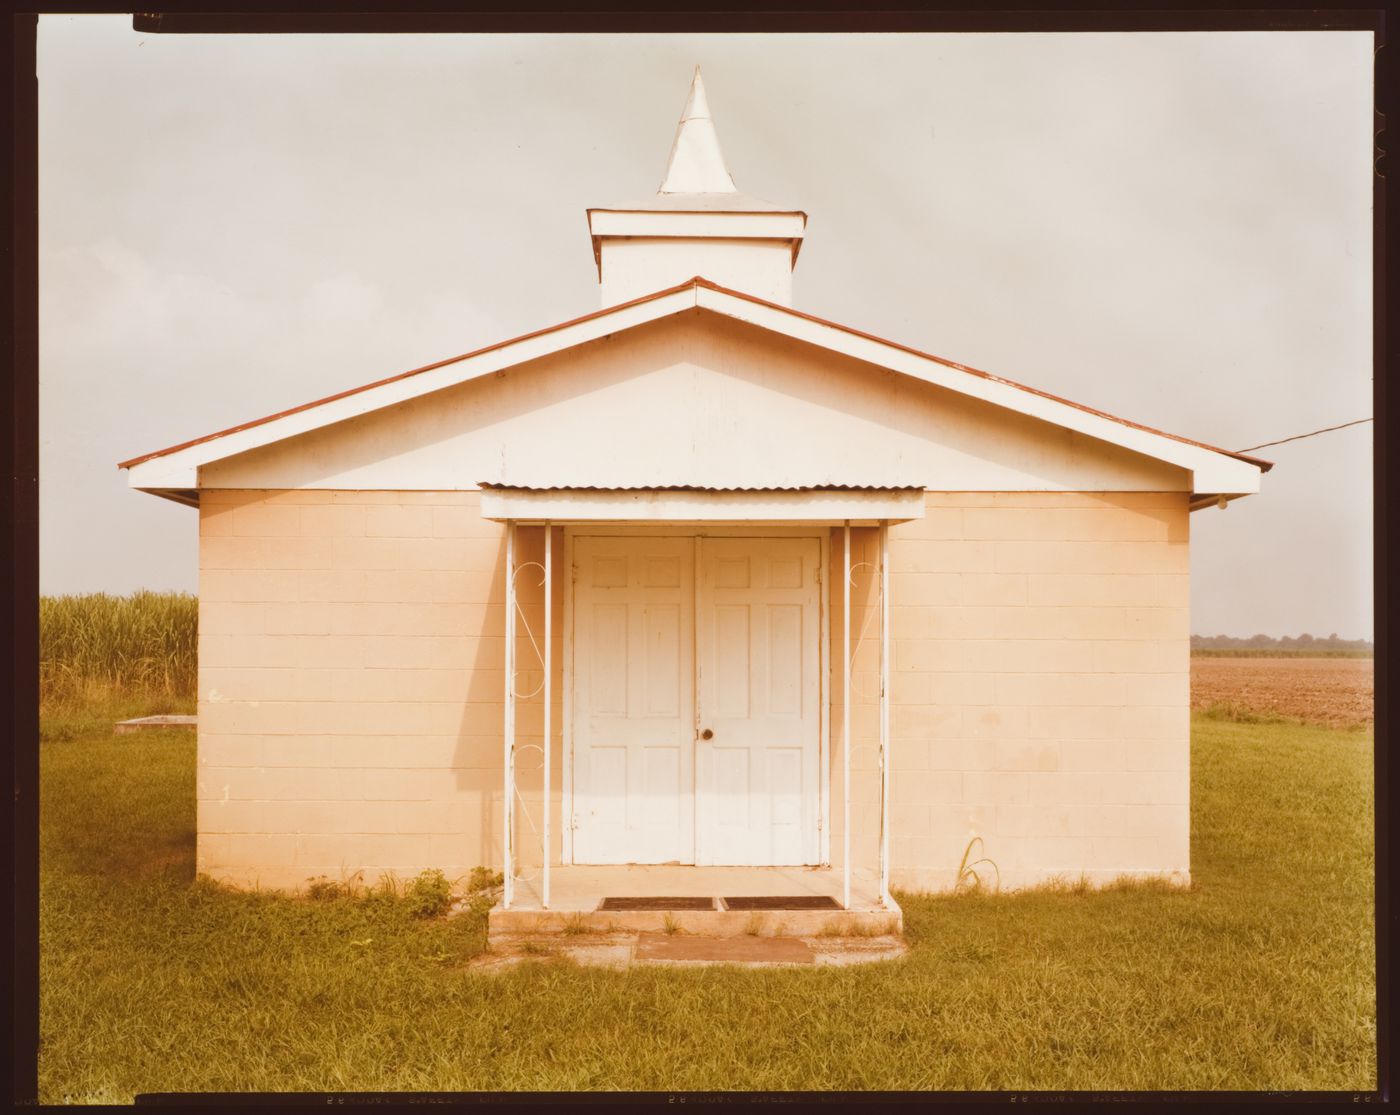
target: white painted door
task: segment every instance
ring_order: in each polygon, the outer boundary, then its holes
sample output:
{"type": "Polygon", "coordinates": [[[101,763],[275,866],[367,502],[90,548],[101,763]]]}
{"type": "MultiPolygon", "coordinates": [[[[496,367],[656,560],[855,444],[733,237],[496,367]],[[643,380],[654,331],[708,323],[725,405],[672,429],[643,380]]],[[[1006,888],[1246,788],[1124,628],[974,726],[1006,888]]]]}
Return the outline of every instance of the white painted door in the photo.
{"type": "Polygon", "coordinates": [[[820,541],[815,538],[707,538],[700,539],[697,596],[698,693],[696,759],[697,863],[723,865],[794,865],[818,863],[820,667],[820,541]]]}
{"type": "Polygon", "coordinates": [[[577,537],[574,546],[574,862],[588,864],[695,862],[694,793],[694,539],[690,537],[577,537]]]}

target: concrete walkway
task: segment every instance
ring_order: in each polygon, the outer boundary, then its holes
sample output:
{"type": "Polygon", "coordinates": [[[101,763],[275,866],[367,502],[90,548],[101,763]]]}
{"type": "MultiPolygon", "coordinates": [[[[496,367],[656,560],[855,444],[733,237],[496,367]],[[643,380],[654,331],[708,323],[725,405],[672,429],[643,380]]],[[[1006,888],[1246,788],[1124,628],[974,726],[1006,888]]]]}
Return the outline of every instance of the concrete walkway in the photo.
{"type": "Polygon", "coordinates": [[[537,935],[492,937],[491,950],[471,960],[469,969],[489,971],[505,970],[527,961],[566,961],[582,965],[622,969],[634,966],[693,967],[727,964],[745,968],[843,966],[903,957],[909,947],[897,936],[861,937],[832,937],[746,936],[712,937],[682,933],[642,932],[599,935],[552,935],[546,940],[537,935]]]}

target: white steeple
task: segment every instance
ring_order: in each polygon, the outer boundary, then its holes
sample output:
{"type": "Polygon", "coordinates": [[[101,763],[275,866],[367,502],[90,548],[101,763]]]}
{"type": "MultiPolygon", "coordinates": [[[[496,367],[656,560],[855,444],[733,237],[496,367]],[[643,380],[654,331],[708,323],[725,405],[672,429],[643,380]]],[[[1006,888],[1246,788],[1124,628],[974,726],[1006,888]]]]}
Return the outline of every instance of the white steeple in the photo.
{"type": "Polygon", "coordinates": [[[656,292],[697,276],[786,306],[791,300],[791,276],[805,231],[806,214],[800,210],[765,202],[738,192],[725,163],[709,108],[700,70],[697,65],[670,152],[663,182],[656,194],[640,202],[587,210],[604,307],[656,292]]]}
{"type": "Polygon", "coordinates": [[[737,193],[733,179],[726,166],[714,124],[710,115],[700,69],[698,65],[695,70],[687,101],[678,125],[668,161],[665,177],[659,189],[658,194],[737,193]]]}

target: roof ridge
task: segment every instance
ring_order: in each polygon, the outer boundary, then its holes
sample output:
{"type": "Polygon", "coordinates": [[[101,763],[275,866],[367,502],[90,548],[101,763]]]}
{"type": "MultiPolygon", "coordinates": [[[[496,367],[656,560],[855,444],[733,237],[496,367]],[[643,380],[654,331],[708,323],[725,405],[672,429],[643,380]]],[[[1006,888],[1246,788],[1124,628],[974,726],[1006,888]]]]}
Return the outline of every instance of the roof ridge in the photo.
{"type": "Polygon", "coordinates": [[[1058,396],[1050,392],[942,357],[916,348],[743,292],[727,288],[697,276],[693,281],[696,285],[767,306],[804,319],[879,343],[975,376],[1012,387],[1129,427],[1222,454],[1259,466],[1265,473],[1273,467],[1274,462],[1250,456],[1156,428],[1058,396]]]}
{"type": "Polygon", "coordinates": [[[989,381],[998,383],[1125,426],[1246,462],[1267,472],[1274,466],[1272,462],[1151,427],[943,357],[750,294],[727,287],[698,275],[676,285],[549,326],[518,335],[477,349],[386,377],[272,414],[120,462],[117,467],[124,469],[351,396],[495,351],[687,290],[703,288],[759,305],[892,348],[989,381]]]}
{"type": "Polygon", "coordinates": [[[255,419],[163,449],[118,463],[117,468],[128,468],[146,461],[204,443],[353,395],[479,356],[504,347],[589,321],[610,313],[682,291],[695,285],[695,278],[675,286],[585,314],[567,321],[528,332],[451,357],[398,373],[266,416],[255,419]]]}

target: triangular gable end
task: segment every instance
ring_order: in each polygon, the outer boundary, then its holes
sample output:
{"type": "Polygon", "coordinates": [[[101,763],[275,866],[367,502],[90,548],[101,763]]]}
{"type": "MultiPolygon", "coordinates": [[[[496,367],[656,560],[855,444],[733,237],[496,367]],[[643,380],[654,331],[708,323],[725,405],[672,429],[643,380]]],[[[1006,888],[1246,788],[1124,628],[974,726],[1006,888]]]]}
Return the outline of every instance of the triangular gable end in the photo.
{"type": "Polygon", "coordinates": [[[203,466],[204,487],[245,489],[444,490],[477,483],[516,488],[774,490],[850,488],[982,491],[1187,491],[1192,474],[1181,468],[729,316],[697,307],[346,421],[203,466]]]}
{"type": "MultiPolygon", "coordinates": [[[[685,284],[563,324],[153,454],[125,462],[131,486],[187,502],[202,483],[202,467],[417,399],[506,369],[559,354],[694,309],[758,327],[775,337],[803,343],[840,357],[886,369],[984,403],[1156,461],[1191,471],[1193,493],[1240,495],[1258,491],[1260,475],[1270,464],[1132,424],[984,373],[695,278],[685,284]]],[[[458,487],[489,479],[519,481],[520,477],[459,475],[458,487]]],[[[854,477],[826,476],[820,482],[868,482],[854,477]]]]}

